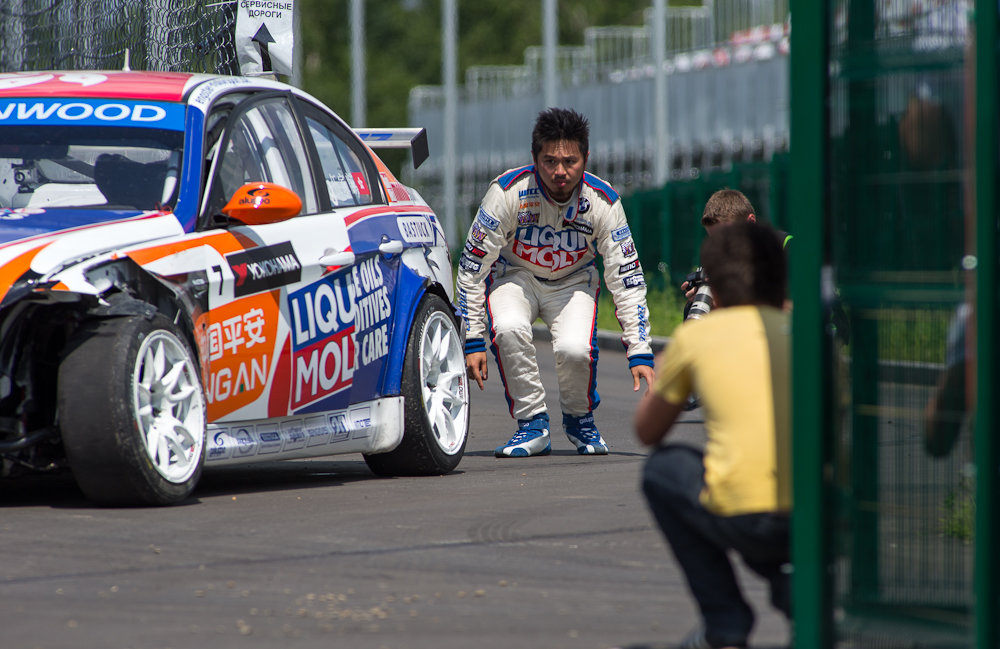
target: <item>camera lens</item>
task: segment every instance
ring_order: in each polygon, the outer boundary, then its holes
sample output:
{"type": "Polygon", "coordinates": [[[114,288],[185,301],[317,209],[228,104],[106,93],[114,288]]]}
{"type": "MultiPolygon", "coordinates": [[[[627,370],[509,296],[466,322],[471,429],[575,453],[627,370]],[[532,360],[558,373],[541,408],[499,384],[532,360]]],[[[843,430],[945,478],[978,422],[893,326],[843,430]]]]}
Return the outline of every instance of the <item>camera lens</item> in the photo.
{"type": "Polygon", "coordinates": [[[714,300],[708,285],[701,285],[695,294],[685,317],[685,320],[690,319],[700,319],[711,311],[714,306],[714,300]]]}

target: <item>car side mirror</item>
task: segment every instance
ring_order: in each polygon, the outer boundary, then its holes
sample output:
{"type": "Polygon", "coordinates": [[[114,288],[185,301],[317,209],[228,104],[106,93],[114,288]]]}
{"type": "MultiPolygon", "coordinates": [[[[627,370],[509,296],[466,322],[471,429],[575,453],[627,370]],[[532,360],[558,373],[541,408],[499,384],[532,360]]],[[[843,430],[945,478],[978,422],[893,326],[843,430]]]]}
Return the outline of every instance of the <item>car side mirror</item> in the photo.
{"type": "Polygon", "coordinates": [[[222,213],[230,218],[248,225],[260,225],[287,220],[299,214],[302,209],[302,202],[295,192],[277,184],[266,182],[258,182],[244,185],[238,189],[230,200],[222,209],[222,213]]]}

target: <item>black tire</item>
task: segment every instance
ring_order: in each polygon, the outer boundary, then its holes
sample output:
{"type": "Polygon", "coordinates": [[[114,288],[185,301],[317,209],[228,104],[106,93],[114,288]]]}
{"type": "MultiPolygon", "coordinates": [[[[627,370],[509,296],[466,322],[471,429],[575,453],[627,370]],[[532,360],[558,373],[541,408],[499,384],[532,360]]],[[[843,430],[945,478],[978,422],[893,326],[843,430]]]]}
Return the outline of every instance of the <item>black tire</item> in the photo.
{"type": "Polygon", "coordinates": [[[418,305],[409,336],[403,369],[402,386],[405,422],[403,439],[398,447],[391,452],[366,455],[365,459],[372,472],[382,476],[421,475],[441,475],[453,471],[460,462],[465,450],[469,427],[469,389],[460,334],[446,302],[436,295],[427,294],[418,305]]]}
{"type": "Polygon", "coordinates": [[[182,334],[169,320],[159,315],[150,319],[140,316],[99,321],[87,324],[60,364],[58,383],[58,413],[63,442],[72,473],[84,494],[99,505],[171,505],[187,499],[202,474],[206,445],[206,405],[196,361],[182,334]]]}

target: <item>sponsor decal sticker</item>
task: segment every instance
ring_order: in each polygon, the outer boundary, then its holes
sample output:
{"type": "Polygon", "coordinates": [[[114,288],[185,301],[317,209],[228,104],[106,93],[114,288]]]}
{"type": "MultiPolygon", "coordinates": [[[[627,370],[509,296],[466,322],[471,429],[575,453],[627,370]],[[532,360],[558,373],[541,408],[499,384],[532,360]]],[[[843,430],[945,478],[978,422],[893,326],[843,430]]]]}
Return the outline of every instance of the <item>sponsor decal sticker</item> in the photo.
{"type": "Polygon", "coordinates": [[[530,187],[526,189],[519,190],[518,194],[518,198],[521,199],[532,196],[538,196],[540,193],[538,187],[530,187]]]}
{"type": "Polygon", "coordinates": [[[292,358],[292,386],[291,403],[293,411],[320,399],[349,388],[353,382],[357,350],[355,342],[356,290],[349,272],[326,276],[317,282],[288,296],[293,351],[292,358]]]}
{"type": "Polygon", "coordinates": [[[287,451],[300,449],[305,447],[306,443],[306,434],[303,427],[303,422],[300,420],[289,420],[281,423],[281,432],[284,442],[283,450],[287,451]]]}
{"type": "Polygon", "coordinates": [[[52,125],[121,126],[184,130],[184,105],[162,102],[143,102],[132,100],[117,100],[46,98],[29,99],[20,98],[16,99],[0,99],[0,125],[52,125]]]}
{"type": "Polygon", "coordinates": [[[372,423],[370,407],[366,406],[364,407],[355,408],[350,411],[350,417],[353,427],[353,436],[355,439],[368,437],[371,431],[372,423]]]}
{"type": "Polygon", "coordinates": [[[365,174],[361,172],[353,172],[351,175],[359,194],[363,196],[370,196],[371,192],[367,182],[365,174]]]}
{"type": "Polygon", "coordinates": [[[532,226],[518,229],[514,247],[514,254],[532,264],[554,271],[571,267],[584,257],[588,249],[587,239],[582,233],[574,229],[566,229],[556,230],[550,226],[532,226]]]}
{"type": "Polygon", "coordinates": [[[397,222],[402,238],[409,243],[434,244],[435,240],[435,228],[424,216],[399,216],[397,222]]]}
{"type": "Polygon", "coordinates": [[[641,286],[645,286],[644,278],[640,273],[635,275],[625,276],[627,277],[623,278],[623,282],[626,288],[633,288],[641,286]]]}
{"type": "Polygon", "coordinates": [[[323,445],[329,442],[330,436],[330,431],[326,424],[326,419],[323,415],[306,417],[304,424],[304,431],[307,441],[306,445],[310,447],[323,445]]]}
{"type": "Polygon", "coordinates": [[[481,206],[477,214],[477,221],[490,230],[494,232],[500,223],[499,220],[487,213],[481,206]]]}
{"type": "Polygon", "coordinates": [[[486,237],[486,232],[480,225],[478,221],[477,221],[472,224],[470,232],[470,239],[477,242],[482,242],[486,237]]]}
{"type": "Polygon", "coordinates": [[[573,228],[588,235],[593,235],[593,227],[585,222],[581,221],[577,221],[568,225],[573,228]]]}
{"type": "Polygon", "coordinates": [[[517,213],[517,225],[522,226],[536,224],[539,222],[539,214],[530,210],[525,209],[517,213]]]}
{"type": "Polygon", "coordinates": [[[632,240],[625,242],[620,244],[622,253],[626,257],[630,257],[635,255],[636,251],[634,243],[632,240]]]}
{"type": "Polygon", "coordinates": [[[301,265],[290,242],[284,242],[278,244],[248,249],[244,251],[227,255],[226,258],[236,278],[234,293],[236,297],[257,293],[301,281],[301,265]]]}
{"type": "Polygon", "coordinates": [[[389,174],[385,172],[380,172],[380,176],[390,198],[396,202],[407,201],[411,200],[410,196],[406,188],[389,174]]]}
{"type": "Polygon", "coordinates": [[[471,324],[468,317],[468,300],[466,291],[459,289],[457,290],[459,310],[465,324],[466,331],[468,332],[471,328],[471,324]]]}
{"type": "Polygon", "coordinates": [[[245,427],[232,429],[232,435],[235,440],[234,457],[240,457],[251,456],[256,454],[258,443],[249,429],[245,427]]]}
{"type": "Polygon", "coordinates": [[[464,253],[460,258],[459,265],[461,269],[471,273],[475,273],[480,271],[482,266],[480,262],[476,261],[464,253]]]}
{"type": "Polygon", "coordinates": [[[627,225],[612,232],[612,240],[617,242],[630,237],[631,236],[630,229],[627,225]]]}
{"type": "Polygon", "coordinates": [[[0,220],[22,220],[30,215],[40,214],[44,213],[44,210],[36,208],[0,208],[0,220]]]}
{"type": "Polygon", "coordinates": [[[228,459],[231,455],[236,441],[230,436],[227,429],[223,429],[215,432],[211,439],[207,453],[206,461],[214,461],[228,459]]]}
{"type": "Polygon", "coordinates": [[[585,213],[591,209],[591,205],[590,200],[583,196],[580,196],[578,203],[578,213],[580,214],[585,213]]]}
{"type": "Polygon", "coordinates": [[[282,446],[282,442],[281,437],[277,429],[277,424],[271,423],[267,424],[258,424],[256,427],[256,433],[258,441],[258,454],[263,454],[276,453],[280,451],[282,446]]]}
{"type": "Polygon", "coordinates": [[[208,359],[203,368],[203,381],[208,402],[207,408],[210,419],[215,419],[253,402],[267,390],[272,349],[277,336],[278,306],[269,295],[257,295],[220,306],[199,317],[196,325],[202,357],[208,359]]]}
{"type": "Polygon", "coordinates": [[[472,243],[467,241],[465,247],[465,251],[472,255],[476,257],[482,258],[486,255],[486,251],[472,245],[472,243]]]}
{"type": "Polygon", "coordinates": [[[389,289],[384,282],[384,274],[377,258],[371,258],[352,268],[352,276],[357,297],[355,325],[359,366],[366,366],[388,355],[389,321],[392,315],[392,304],[389,293],[389,289]]]}
{"type": "Polygon", "coordinates": [[[636,260],[620,266],[618,272],[619,275],[624,275],[638,269],[639,265],[639,260],[636,260]]]}
{"type": "Polygon", "coordinates": [[[350,438],[350,428],[348,423],[346,410],[341,412],[333,413],[328,416],[329,427],[332,432],[330,442],[334,443],[346,441],[350,438]]]}

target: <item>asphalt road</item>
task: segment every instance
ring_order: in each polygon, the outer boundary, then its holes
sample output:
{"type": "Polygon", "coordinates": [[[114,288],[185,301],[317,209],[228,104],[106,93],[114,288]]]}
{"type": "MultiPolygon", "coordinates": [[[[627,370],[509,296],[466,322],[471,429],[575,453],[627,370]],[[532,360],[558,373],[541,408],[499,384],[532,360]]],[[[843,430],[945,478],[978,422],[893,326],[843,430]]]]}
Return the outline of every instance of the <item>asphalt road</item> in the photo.
{"type": "MultiPolygon", "coordinates": [[[[494,364],[486,392],[474,391],[472,431],[464,460],[452,475],[429,478],[382,479],[372,476],[360,456],[217,469],[207,474],[189,504],[165,509],[98,509],[85,501],[67,476],[0,484],[0,646],[4,649],[248,649],[281,647],[375,649],[556,649],[661,648],[681,639],[698,621],[686,587],[640,496],[637,479],[646,453],[634,440],[630,421],[637,401],[622,353],[602,349],[598,375],[602,402],[596,421],[612,448],[608,457],[580,457],[559,431],[549,457],[495,460],[492,450],[513,433],[494,364]]],[[[787,624],[767,607],[764,584],[742,573],[758,617],[753,647],[779,647],[787,642],[787,624]]],[[[538,345],[554,421],[560,421],[550,346],[538,345]]],[[[693,411],[675,438],[697,444],[702,434],[699,411],[693,411]]]]}

